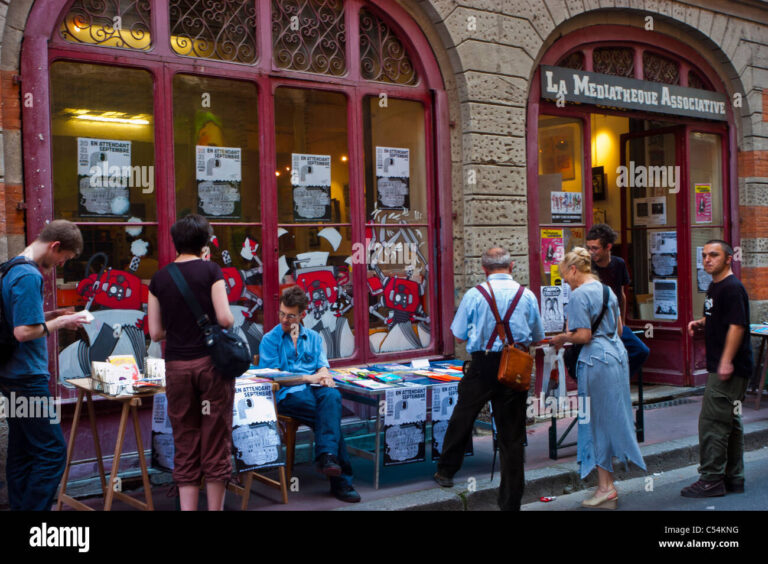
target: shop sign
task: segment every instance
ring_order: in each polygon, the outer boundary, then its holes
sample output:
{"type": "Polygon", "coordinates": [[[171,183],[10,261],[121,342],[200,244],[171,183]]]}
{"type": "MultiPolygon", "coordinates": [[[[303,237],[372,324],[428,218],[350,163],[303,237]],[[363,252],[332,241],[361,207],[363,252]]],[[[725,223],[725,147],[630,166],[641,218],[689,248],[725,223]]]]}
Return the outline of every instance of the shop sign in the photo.
{"type": "Polygon", "coordinates": [[[598,73],[541,65],[541,81],[542,97],[546,99],[592,104],[643,111],[723,121],[727,120],[726,111],[727,98],[721,93],[598,73]]]}

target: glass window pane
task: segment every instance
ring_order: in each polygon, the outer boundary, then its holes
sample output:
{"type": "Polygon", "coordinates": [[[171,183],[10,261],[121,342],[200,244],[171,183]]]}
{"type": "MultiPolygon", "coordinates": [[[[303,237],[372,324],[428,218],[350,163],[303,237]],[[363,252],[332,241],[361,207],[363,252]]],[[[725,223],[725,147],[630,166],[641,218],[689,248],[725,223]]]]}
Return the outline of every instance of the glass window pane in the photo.
{"type": "Polygon", "coordinates": [[[368,265],[369,315],[370,333],[369,338],[370,350],[376,354],[427,348],[431,341],[429,278],[430,272],[428,266],[429,249],[427,230],[423,228],[402,227],[394,228],[377,227],[367,229],[366,238],[369,242],[367,261],[368,265]]]}
{"type": "Polygon", "coordinates": [[[368,97],[364,106],[365,162],[366,184],[366,217],[368,222],[409,223],[426,223],[428,219],[424,108],[420,102],[392,99],[388,99],[386,108],[380,106],[378,97],[368,97]]]}
{"type": "Polygon", "coordinates": [[[306,292],[310,301],[307,315],[304,319],[305,326],[319,332],[322,336],[328,358],[337,358],[353,356],[355,350],[354,335],[354,319],[352,281],[353,254],[350,228],[291,227],[279,230],[279,271],[281,290],[292,285],[299,284],[306,292]]]}
{"type": "Polygon", "coordinates": [[[261,238],[261,228],[253,226],[230,226],[214,225],[214,238],[209,246],[211,260],[221,266],[226,281],[230,306],[235,319],[235,329],[241,331],[249,346],[252,355],[258,354],[258,349],[264,331],[263,324],[263,274],[261,238]]]}
{"type": "Polygon", "coordinates": [[[56,271],[57,308],[88,305],[96,320],[79,332],[59,331],[59,373],[66,379],[82,377],[90,373],[90,360],[104,360],[109,354],[133,354],[138,360],[144,357],[148,343],[145,322],[145,307],[150,279],[158,269],[157,227],[153,226],[96,226],[80,225],[85,247],[80,257],[69,261],[56,271]],[[88,335],[86,340],[82,331],[88,335]]]}
{"type": "Polygon", "coordinates": [[[272,27],[273,61],[277,68],[340,76],[346,75],[346,32],[343,0],[272,0],[272,27]]]}
{"type": "Polygon", "coordinates": [[[246,82],[177,74],[174,78],[174,140],[176,207],[179,218],[193,211],[214,221],[224,219],[251,222],[260,222],[259,155],[259,136],[256,85],[246,82]]]}
{"type": "Polygon", "coordinates": [[[626,178],[629,197],[627,201],[627,215],[631,218],[630,261],[633,271],[632,299],[628,303],[633,304],[627,313],[634,319],[662,321],[676,321],[679,315],[679,276],[677,238],[677,194],[673,191],[679,184],[679,170],[676,166],[675,134],[669,133],[628,139],[626,149],[626,178]]]}
{"type": "Polygon", "coordinates": [[[720,135],[697,132],[691,132],[689,142],[689,153],[695,157],[690,159],[690,172],[691,176],[690,197],[691,216],[690,220],[692,225],[710,224],[721,225],[723,220],[722,203],[722,158],[721,139],[720,135]]]}
{"type": "Polygon", "coordinates": [[[541,284],[545,286],[552,285],[562,285],[562,280],[559,270],[559,263],[567,252],[578,246],[585,247],[585,227],[541,227],[540,231],[541,253],[541,284]]]}
{"type": "Polygon", "coordinates": [[[249,64],[255,63],[257,59],[256,14],[256,4],[251,0],[224,0],[210,1],[190,0],[170,0],[169,9],[172,50],[181,55],[249,64]]]}
{"type": "Polygon", "coordinates": [[[538,181],[539,203],[539,224],[584,224],[583,142],[582,125],[579,119],[539,116],[538,145],[539,175],[538,181]]]}
{"type": "Polygon", "coordinates": [[[125,221],[132,217],[142,221],[156,220],[154,149],[153,86],[151,74],[141,70],[68,62],[54,62],[50,70],[52,106],[52,146],[55,217],[79,221],[125,221]]]}
{"type": "Polygon", "coordinates": [[[278,88],[275,94],[275,106],[277,167],[275,171],[278,187],[278,222],[283,223],[349,223],[349,163],[347,123],[347,101],[345,95],[331,92],[285,88],[278,88]]]}
{"type": "Polygon", "coordinates": [[[60,33],[65,40],[75,43],[81,43],[105,47],[113,47],[146,50],[151,48],[150,22],[151,0],[114,0],[107,2],[100,0],[75,0],[61,24],[60,33]]]}

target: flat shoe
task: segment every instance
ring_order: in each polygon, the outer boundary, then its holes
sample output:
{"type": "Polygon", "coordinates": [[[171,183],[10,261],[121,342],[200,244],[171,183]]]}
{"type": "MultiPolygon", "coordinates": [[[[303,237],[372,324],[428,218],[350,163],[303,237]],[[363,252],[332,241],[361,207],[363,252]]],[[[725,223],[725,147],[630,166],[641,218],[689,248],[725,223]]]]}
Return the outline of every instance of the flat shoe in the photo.
{"type": "Polygon", "coordinates": [[[614,488],[605,493],[600,493],[598,488],[595,494],[591,497],[582,501],[582,506],[588,508],[612,509],[612,510],[617,508],[618,492],[614,488]]]}

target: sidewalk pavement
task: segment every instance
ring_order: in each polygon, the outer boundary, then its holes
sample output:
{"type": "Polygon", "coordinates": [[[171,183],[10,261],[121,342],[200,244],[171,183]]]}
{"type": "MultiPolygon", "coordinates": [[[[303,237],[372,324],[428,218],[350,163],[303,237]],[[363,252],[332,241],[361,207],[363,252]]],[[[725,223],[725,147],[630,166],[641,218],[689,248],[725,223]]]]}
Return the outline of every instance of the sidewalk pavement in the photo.
{"type": "MultiPolygon", "coordinates": [[[[352,456],[355,475],[355,485],[363,500],[356,504],[342,503],[329,494],[327,479],[315,472],[312,463],[297,464],[294,470],[293,492],[289,490],[288,505],[281,504],[278,491],[254,482],[248,510],[497,510],[496,499],[499,483],[499,463],[497,458],[494,476],[491,481],[492,439],[488,432],[482,433],[474,438],[474,455],[466,458],[462,469],[454,478],[454,488],[441,488],[432,480],[436,465],[430,461],[381,469],[380,489],[373,489],[373,462],[352,456]]],[[[698,463],[698,418],[701,402],[700,388],[683,388],[667,386],[646,386],[645,391],[645,441],[639,445],[650,474],[698,463]]],[[[542,496],[558,496],[597,485],[594,473],[585,481],[579,480],[575,446],[560,450],[558,460],[549,459],[548,439],[550,423],[546,420],[527,427],[528,445],[526,449],[526,483],[523,504],[535,502],[542,496]]],[[[768,399],[762,402],[760,410],[753,410],[754,395],[748,395],[743,408],[746,450],[753,450],[768,444],[768,399]]],[[[159,510],[175,510],[176,498],[167,496],[172,489],[168,474],[156,474],[152,476],[154,505],[159,510]]],[[[633,466],[627,471],[621,463],[615,466],[617,481],[644,475],[643,471],[633,466]]],[[[228,492],[225,509],[238,511],[241,499],[228,492]]],[[[91,497],[83,502],[98,509],[103,501],[100,497],[91,497]]],[[[571,419],[560,419],[558,423],[558,436],[568,427],[571,419]]],[[[113,510],[133,510],[121,502],[115,502],[113,510]]],[[[576,442],[575,428],[564,442],[576,442]]],[[[127,492],[141,498],[141,489],[127,492]]],[[[201,495],[200,507],[205,508],[205,495],[201,495]]]]}

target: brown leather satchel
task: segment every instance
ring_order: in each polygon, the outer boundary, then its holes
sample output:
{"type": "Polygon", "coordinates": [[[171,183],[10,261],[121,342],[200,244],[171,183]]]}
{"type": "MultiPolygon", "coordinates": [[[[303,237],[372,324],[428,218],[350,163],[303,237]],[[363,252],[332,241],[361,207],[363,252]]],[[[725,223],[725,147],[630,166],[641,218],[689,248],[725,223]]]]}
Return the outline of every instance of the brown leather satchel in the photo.
{"type": "Polygon", "coordinates": [[[513,338],[509,321],[524,291],[524,287],[521,285],[505,315],[504,322],[500,317],[496,303],[495,295],[489,280],[488,285],[490,292],[490,296],[480,284],[476,287],[487,301],[496,320],[496,329],[491,336],[486,348],[490,350],[497,335],[501,338],[503,345],[497,378],[499,382],[516,391],[524,392],[529,390],[531,382],[531,376],[534,360],[530,354],[516,347],[513,338]]]}

